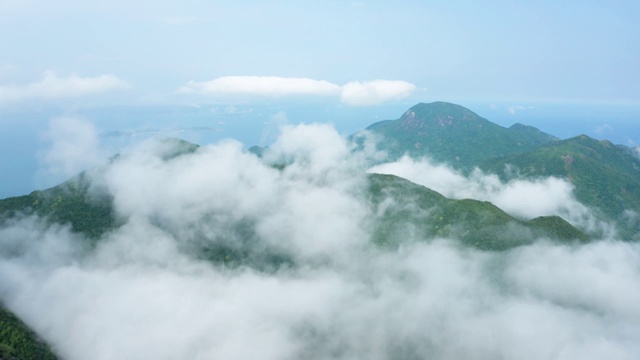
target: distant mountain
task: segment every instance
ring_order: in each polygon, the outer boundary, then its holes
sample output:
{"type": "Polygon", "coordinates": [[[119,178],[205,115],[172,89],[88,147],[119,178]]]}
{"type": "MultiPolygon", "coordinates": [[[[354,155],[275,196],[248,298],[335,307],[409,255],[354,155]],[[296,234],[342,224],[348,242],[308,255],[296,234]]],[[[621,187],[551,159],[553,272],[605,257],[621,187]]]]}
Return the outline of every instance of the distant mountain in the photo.
{"type": "Polygon", "coordinates": [[[509,215],[491,203],[469,199],[459,200],[449,199],[434,191],[394,175],[369,174],[369,190],[373,207],[377,208],[387,199],[393,199],[393,206],[385,202],[384,213],[379,222],[375,224],[374,241],[380,244],[395,246],[401,244],[406,234],[418,234],[420,238],[456,238],[468,245],[485,250],[504,250],[531,243],[539,238],[547,238],[562,241],[588,240],[583,233],[558,216],[541,217],[528,221],[519,220],[509,215]]]}
{"type": "Polygon", "coordinates": [[[635,216],[629,213],[630,210],[640,213],[640,159],[627,148],[605,140],[599,141],[583,135],[564,140],[551,142],[525,153],[485,161],[479,165],[485,171],[495,173],[501,176],[504,181],[517,177],[530,178],[554,176],[567,179],[574,185],[576,198],[585,205],[601,210],[606,217],[615,221],[629,235],[640,232],[640,224],[635,216]]]}
{"type": "MultiPolygon", "coordinates": [[[[398,229],[414,228],[425,239],[437,237],[456,237],[471,246],[487,250],[502,250],[529,243],[540,237],[553,238],[561,240],[587,240],[582,232],[558,217],[537,218],[528,222],[514,218],[489,202],[449,199],[434,191],[396,176],[369,173],[368,200],[375,213],[383,200],[391,198],[396,206],[387,206],[374,231],[374,242],[381,244],[399,243],[398,229]],[[407,211],[409,203],[416,211],[407,211]]],[[[84,234],[94,244],[103,234],[120,226],[125,220],[116,217],[110,196],[97,196],[89,191],[87,175],[83,173],[64,183],[47,190],[34,192],[28,195],[0,200],[0,219],[12,217],[17,214],[36,214],[47,219],[51,223],[70,224],[73,231],[84,234]]],[[[206,241],[207,246],[187,249],[198,257],[216,262],[249,265],[261,270],[270,269],[291,261],[287,257],[272,249],[256,246],[256,252],[247,252],[247,243],[259,244],[253,222],[244,220],[235,224],[227,224],[230,234],[244,243],[236,245],[223,239],[218,243],[206,241]]]]}
{"type": "Polygon", "coordinates": [[[545,133],[534,127],[518,123],[517,123],[508,128],[511,132],[516,133],[525,138],[533,144],[543,144],[557,140],[559,140],[558,138],[552,135],[545,133]]]}
{"type": "Polygon", "coordinates": [[[448,163],[457,169],[469,169],[486,160],[497,157],[523,153],[543,144],[558,139],[533,127],[517,124],[509,128],[504,128],[481,117],[470,110],[459,105],[443,102],[419,103],[405,112],[399,119],[377,122],[366,129],[378,136],[380,140],[378,148],[387,152],[392,159],[397,159],[406,153],[413,157],[428,156],[438,162],[448,163]]]}
{"type": "Polygon", "coordinates": [[[584,135],[564,140],[560,140],[531,126],[516,124],[508,128],[501,127],[461,106],[443,102],[417,104],[405,112],[399,119],[377,122],[366,129],[378,137],[378,150],[386,150],[392,161],[405,154],[415,157],[427,156],[439,163],[446,163],[459,170],[467,171],[479,166],[485,172],[498,174],[504,181],[520,178],[528,179],[553,176],[569,180],[575,187],[575,195],[578,200],[596,211],[602,219],[616,223],[621,236],[628,239],[640,240],[640,158],[635,150],[623,145],[615,145],[605,140],[599,141],[584,135]]]}

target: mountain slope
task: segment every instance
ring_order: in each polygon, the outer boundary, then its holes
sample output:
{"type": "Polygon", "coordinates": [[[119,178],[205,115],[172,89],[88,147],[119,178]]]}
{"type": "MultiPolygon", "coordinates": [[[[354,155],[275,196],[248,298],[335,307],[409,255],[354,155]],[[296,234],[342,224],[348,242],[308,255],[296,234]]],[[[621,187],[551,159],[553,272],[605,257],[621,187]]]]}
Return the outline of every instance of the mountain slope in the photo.
{"type": "Polygon", "coordinates": [[[52,352],[47,345],[40,340],[37,335],[15,316],[2,306],[0,304],[0,359],[27,359],[50,360],[55,360],[56,356],[52,352]]]}
{"type": "Polygon", "coordinates": [[[116,223],[111,197],[106,194],[99,196],[89,192],[90,182],[87,173],[84,172],[67,181],[50,189],[39,191],[35,191],[27,195],[8,198],[0,200],[0,221],[18,215],[37,215],[45,218],[51,223],[70,224],[75,232],[82,233],[89,238],[96,239],[108,230],[114,227],[116,223]]]}
{"type": "Polygon", "coordinates": [[[579,230],[557,216],[541,217],[528,221],[521,221],[509,215],[491,203],[468,199],[460,200],[449,199],[434,191],[394,175],[369,174],[369,191],[373,207],[378,209],[378,213],[382,212],[379,223],[375,224],[374,241],[381,244],[399,245],[408,234],[427,239],[436,237],[461,239],[464,244],[485,250],[503,250],[530,243],[539,238],[549,238],[563,241],[586,240],[586,236],[579,230]]]}
{"type": "MultiPolygon", "coordinates": [[[[473,200],[457,200],[449,199],[434,191],[393,175],[369,174],[368,192],[372,207],[377,208],[385,198],[403,206],[388,207],[382,215],[380,225],[375,231],[374,241],[381,243],[398,242],[391,237],[398,234],[393,230],[408,226],[420,229],[423,238],[440,237],[457,237],[469,244],[483,249],[500,250],[531,242],[537,237],[547,237],[563,239],[585,239],[584,234],[565,222],[551,217],[546,220],[539,218],[528,223],[515,219],[490,203],[473,200]],[[519,233],[512,232],[519,227],[519,233]]],[[[82,174],[62,184],[47,190],[35,192],[28,195],[0,200],[0,218],[8,218],[20,214],[35,214],[46,218],[51,223],[70,224],[73,231],[84,234],[90,239],[98,240],[104,233],[118,227],[122,221],[116,218],[111,198],[105,196],[100,198],[90,195],[86,175],[82,174]]],[[[260,263],[260,268],[267,262],[270,267],[289,261],[278,254],[255,254],[237,250],[226,241],[218,247],[209,247],[198,250],[199,256],[217,262],[225,263],[247,259],[260,263]]],[[[231,231],[246,241],[257,242],[251,222],[241,222],[231,231]]],[[[239,247],[246,250],[246,245],[239,247]]]]}
{"type": "Polygon", "coordinates": [[[544,143],[557,139],[532,127],[517,124],[508,129],[493,123],[462,106],[444,102],[417,104],[405,112],[399,119],[377,122],[366,129],[381,138],[377,148],[387,151],[393,160],[407,153],[415,158],[426,155],[439,162],[445,162],[459,169],[469,169],[483,161],[492,158],[526,152],[544,143]]]}
{"type": "Polygon", "coordinates": [[[498,174],[505,180],[515,177],[541,177],[554,176],[568,179],[575,187],[576,198],[584,204],[599,209],[610,219],[616,220],[620,226],[628,232],[636,232],[640,231],[627,210],[640,212],[640,160],[624,148],[614,145],[608,141],[599,141],[584,135],[547,144],[527,153],[488,160],[480,166],[485,171],[498,174]]]}

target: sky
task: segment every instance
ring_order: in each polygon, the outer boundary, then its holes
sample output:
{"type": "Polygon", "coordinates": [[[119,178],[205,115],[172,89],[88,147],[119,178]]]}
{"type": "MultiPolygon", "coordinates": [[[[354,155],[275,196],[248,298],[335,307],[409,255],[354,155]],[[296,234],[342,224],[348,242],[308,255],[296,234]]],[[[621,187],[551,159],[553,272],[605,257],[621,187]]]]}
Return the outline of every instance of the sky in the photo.
{"type": "Polygon", "coordinates": [[[245,92],[254,95],[284,96],[282,86],[265,77],[309,79],[308,83],[291,82],[288,93],[341,98],[346,105],[366,105],[380,100],[350,96],[336,87],[352,83],[352,91],[362,93],[362,82],[384,80],[409,82],[386,87],[390,95],[451,100],[539,100],[637,103],[640,95],[637,85],[640,77],[634,66],[640,61],[640,33],[636,19],[640,12],[640,5],[633,1],[536,2],[494,1],[485,2],[461,1],[440,2],[430,1],[370,2],[220,1],[98,1],[90,3],[64,0],[56,2],[3,0],[0,4],[0,31],[5,39],[1,45],[0,76],[2,83],[0,102],[7,104],[37,100],[64,99],[100,94],[90,101],[112,103],[182,102],[198,94],[220,99],[245,92]]]}
{"type": "Polygon", "coordinates": [[[266,145],[273,140],[278,126],[287,123],[330,122],[346,136],[382,119],[395,119],[417,102],[446,101],[456,102],[505,127],[520,121],[562,138],[585,134],[631,146],[640,145],[640,87],[640,73],[635,65],[640,63],[640,5],[634,1],[518,1],[400,1],[312,2],[278,1],[80,1],[0,0],[0,163],[0,172],[7,175],[0,186],[0,196],[16,195],[54,185],[63,178],[50,173],[41,153],[51,146],[47,132],[55,118],[77,117],[94,123],[105,147],[112,153],[143,135],[179,136],[202,144],[232,137],[246,145],[266,145]]]}

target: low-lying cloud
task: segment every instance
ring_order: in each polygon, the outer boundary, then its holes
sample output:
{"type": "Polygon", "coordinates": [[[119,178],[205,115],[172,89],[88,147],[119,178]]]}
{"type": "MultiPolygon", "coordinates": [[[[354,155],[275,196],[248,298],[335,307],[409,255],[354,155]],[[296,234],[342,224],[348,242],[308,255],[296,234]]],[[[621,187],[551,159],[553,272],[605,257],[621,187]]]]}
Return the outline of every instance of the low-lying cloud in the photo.
{"type": "Polygon", "coordinates": [[[415,90],[416,86],[405,81],[393,80],[353,81],[341,86],[327,81],[304,78],[293,78],[270,76],[226,76],[203,82],[190,81],[178,90],[179,93],[188,94],[198,94],[212,96],[252,96],[264,97],[311,96],[338,97],[342,103],[353,106],[365,106],[378,104],[407,97],[415,90]]]}
{"type": "Polygon", "coordinates": [[[59,77],[54,71],[46,71],[43,75],[42,80],[28,84],[22,85],[0,85],[0,105],[36,99],[55,99],[72,98],[122,89],[127,89],[130,85],[126,82],[113,75],[102,75],[94,77],[82,77],[74,73],[67,77],[59,77]]]}
{"type": "Polygon", "coordinates": [[[426,158],[416,160],[404,155],[399,161],[377,165],[367,170],[372,173],[390,174],[402,177],[436,191],[447,197],[455,199],[472,199],[491,202],[506,212],[514,216],[526,219],[530,219],[541,216],[557,215],[562,217],[573,224],[591,232],[612,231],[606,224],[598,221],[590,209],[577,201],[573,193],[574,188],[572,184],[566,180],[554,177],[535,179],[516,179],[503,183],[497,175],[484,173],[477,168],[467,176],[443,164],[437,164],[426,158]]]}
{"type": "MultiPolygon", "coordinates": [[[[228,140],[175,157],[175,142],[146,142],[93,172],[93,192],[110,194],[122,226],[104,235],[93,248],[82,236],[61,225],[50,225],[43,219],[28,217],[5,220],[0,228],[0,300],[39,333],[64,359],[207,359],[212,358],[259,359],[492,359],[501,358],[534,359],[636,359],[640,354],[640,290],[635,286],[640,278],[640,248],[637,244],[609,239],[581,245],[551,243],[544,240],[504,252],[484,252],[463,246],[454,239],[427,239],[406,235],[399,248],[389,249],[371,243],[377,211],[369,206],[366,184],[367,154],[352,153],[353,146],[328,125],[286,126],[262,159],[243,150],[242,144],[228,140]],[[228,251],[211,262],[206,252],[221,246],[228,251]]],[[[447,179],[455,186],[456,177],[447,179]]]]}
{"type": "Polygon", "coordinates": [[[68,178],[84,170],[95,166],[104,161],[105,154],[100,149],[99,135],[95,127],[89,122],[81,118],[73,117],[59,117],[51,120],[48,128],[44,135],[44,139],[48,144],[47,149],[41,153],[40,158],[47,172],[55,176],[61,175],[68,178]]]}

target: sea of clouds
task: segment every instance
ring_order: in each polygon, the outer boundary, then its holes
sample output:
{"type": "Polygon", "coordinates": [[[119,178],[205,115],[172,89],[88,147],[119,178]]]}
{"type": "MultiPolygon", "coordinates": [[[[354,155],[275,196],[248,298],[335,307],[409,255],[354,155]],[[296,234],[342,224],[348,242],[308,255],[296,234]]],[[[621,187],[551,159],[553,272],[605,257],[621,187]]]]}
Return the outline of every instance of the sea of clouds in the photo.
{"type": "MultiPolygon", "coordinates": [[[[545,239],[506,251],[489,253],[464,246],[455,239],[426,239],[404,234],[399,248],[387,249],[370,242],[378,212],[370,207],[366,171],[396,174],[432,188],[449,197],[489,200],[513,215],[525,218],[558,213],[580,227],[589,227],[589,210],[573,198],[571,184],[556,178],[505,183],[488,174],[463,175],[427,160],[405,159],[369,168],[374,151],[353,152],[353,145],[328,125],[284,126],[280,135],[262,159],[244,150],[242,144],[231,140],[201,147],[195,152],[174,157],[173,142],[153,141],[126,150],[122,156],[91,171],[92,191],[110,195],[122,226],[104,235],[95,246],[65,225],[51,225],[33,215],[4,220],[0,229],[0,300],[45,339],[63,359],[603,359],[638,359],[640,348],[640,245],[609,237],[586,244],[560,243],[545,239]],[[205,259],[193,249],[223,245],[247,255],[249,261],[230,265],[205,259]],[[274,253],[288,260],[279,266],[259,267],[263,253],[274,253]],[[250,224],[251,233],[237,232],[237,224],[250,224]]],[[[76,135],[92,131],[62,131],[70,123],[58,120],[52,133],[68,136],[56,139],[46,158],[65,169],[73,168],[73,153],[85,165],[95,154],[77,150],[76,135]]],[[[90,142],[88,152],[97,147],[90,142]]]]}

